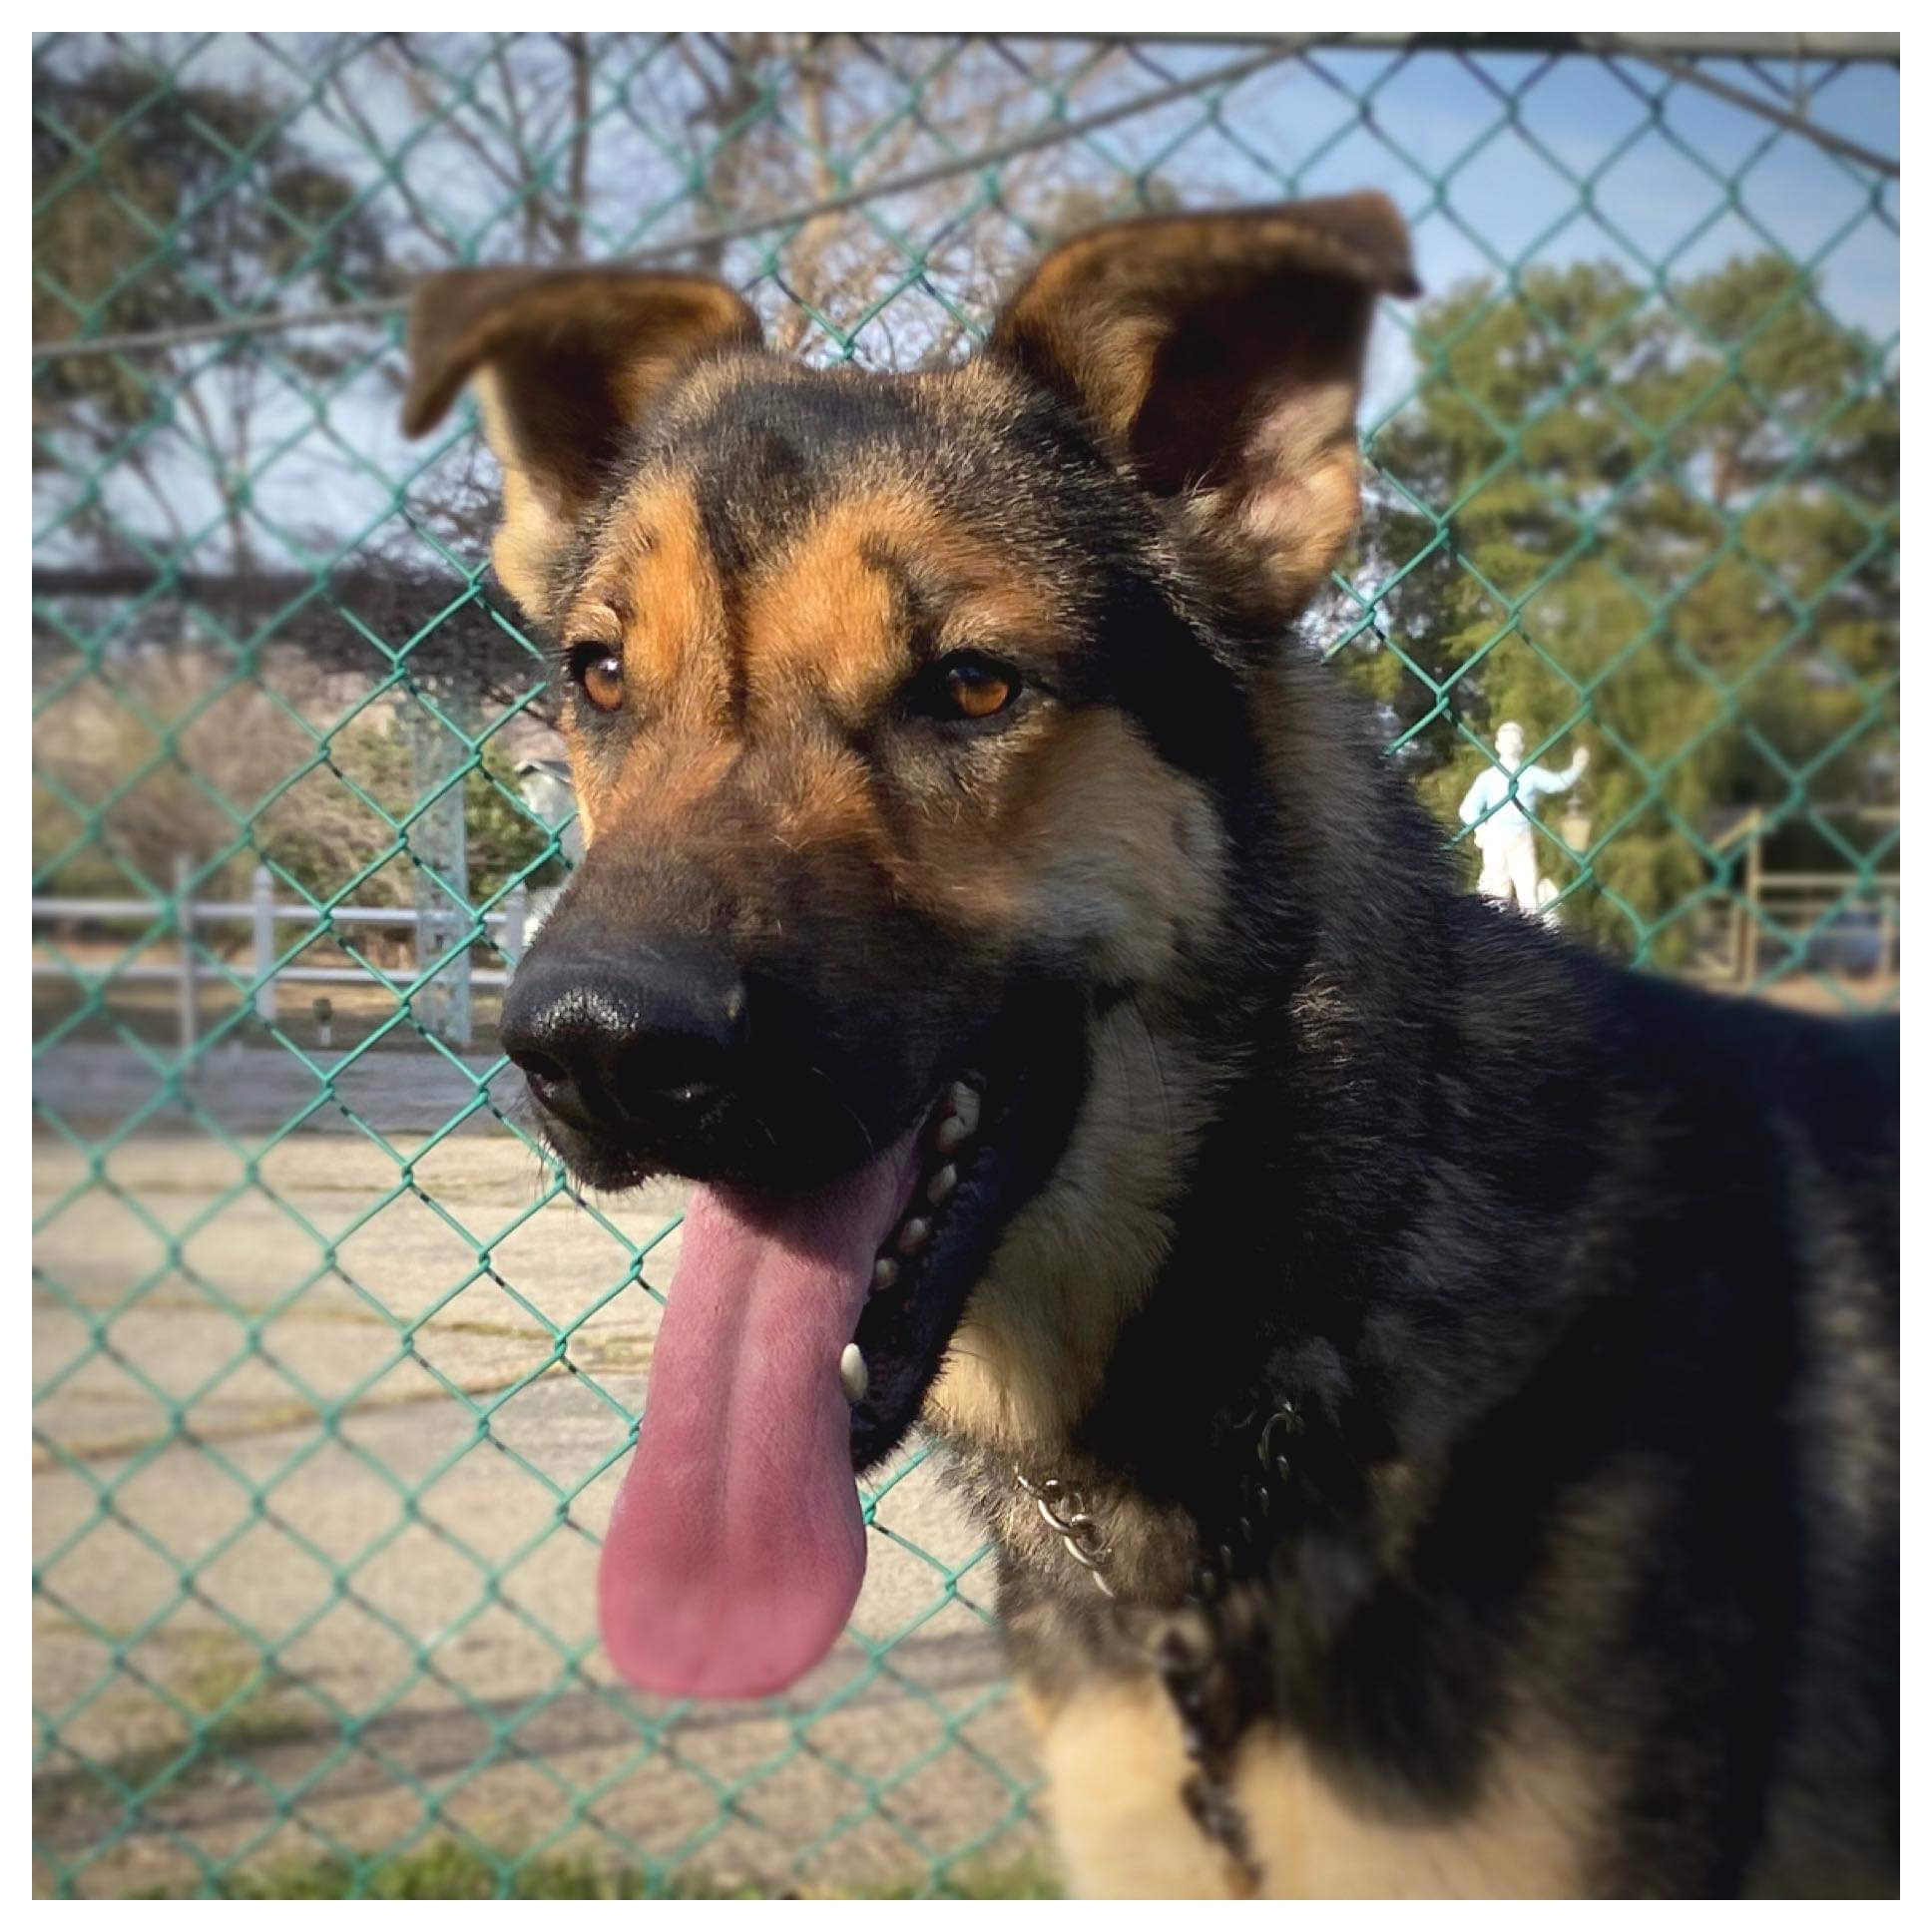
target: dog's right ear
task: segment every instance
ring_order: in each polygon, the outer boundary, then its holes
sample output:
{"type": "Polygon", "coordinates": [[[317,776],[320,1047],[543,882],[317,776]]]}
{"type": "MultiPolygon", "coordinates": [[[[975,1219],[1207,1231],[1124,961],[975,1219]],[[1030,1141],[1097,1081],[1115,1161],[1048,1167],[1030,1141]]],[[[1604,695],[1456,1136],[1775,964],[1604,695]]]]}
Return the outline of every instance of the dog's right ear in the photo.
{"type": "Polygon", "coordinates": [[[422,435],[443,417],[466,382],[476,382],[487,440],[503,469],[503,519],[492,551],[499,577],[528,612],[541,621],[548,616],[550,566],[569,541],[574,525],[607,480],[626,434],[665,379],[696,356],[724,347],[757,348],[762,338],[756,315],[734,291],[712,279],[608,269],[450,269],[422,283],[413,301],[409,332],[410,379],[401,422],[407,435],[422,435]]]}

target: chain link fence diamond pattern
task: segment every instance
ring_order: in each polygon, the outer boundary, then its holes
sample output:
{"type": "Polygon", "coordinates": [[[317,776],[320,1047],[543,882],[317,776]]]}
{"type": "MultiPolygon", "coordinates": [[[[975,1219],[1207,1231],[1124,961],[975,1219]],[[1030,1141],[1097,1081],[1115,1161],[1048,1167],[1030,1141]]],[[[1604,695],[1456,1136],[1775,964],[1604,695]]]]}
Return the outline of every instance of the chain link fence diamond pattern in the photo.
{"type": "Polygon", "coordinates": [[[1458,809],[1509,719],[1550,767],[1592,754],[1575,787],[1531,802],[1544,916],[1636,963],[1836,1011],[1893,1005],[1898,947],[1897,82],[1895,49],[1576,47],[782,35],[44,36],[35,42],[35,1861],[47,1892],[393,1887],[408,1858],[454,1847],[472,1884],[513,1896],[565,1857],[643,1890],[957,1888],[1033,1853],[1038,1774],[1000,1674],[984,1555],[918,1453],[867,1494],[873,1568],[848,1638],[793,1694],[750,1708],[659,1704],[615,1687],[594,1642],[591,1578],[677,1244],[677,1192],[581,1201],[528,1131],[492,1039],[501,984],[575,850],[542,654],[485,570],[494,481],[468,418],[415,447],[396,432],[402,303],[418,274],[456,261],[642,258],[719,273],[747,292],[777,345],[815,361],[900,369],[969,353],[1015,269],[1052,239],[1111,216],[1383,186],[1411,218],[1428,297],[1386,310],[1364,408],[1370,498],[1362,538],[1301,640],[1360,687],[1475,883],[1474,831],[1458,809]]]}

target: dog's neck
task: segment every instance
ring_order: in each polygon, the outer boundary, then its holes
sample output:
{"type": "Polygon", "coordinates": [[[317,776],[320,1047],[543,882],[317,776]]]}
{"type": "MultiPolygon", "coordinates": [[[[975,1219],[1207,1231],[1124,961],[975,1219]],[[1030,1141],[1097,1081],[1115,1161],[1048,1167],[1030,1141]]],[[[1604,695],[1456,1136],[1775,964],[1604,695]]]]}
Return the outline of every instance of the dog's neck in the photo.
{"type": "MultiPolygon", "coordinates": [[[[1315,745],[1360,729],[1330,696],[1333,675],[1312,666],[1283,680],[1280,759],[1253,796],[1231,798],[1229,919],[1172,987],[1138,990],[1095,1024],[1094,1094],[1054,1190],[1016,1228],[963,1327],[931,1418],[965,1456],[968,1483],[1006,1548],[1088,1587],[1079,1567],[1014,1472],[1082,1498],[1106,1529],[1115,1586],[1134,1601],[1180,1600],[1240,1519],[1256,1421],[1289,1409],[1298,1419],[1292,1506],[1269,1523],[1361,1545],[1362,1561],[1394,1541],[1430,1487],[1432,1458],[1462,1425],[1454,1391],[1461,1351],[1497,1345],[1458,1330],[1457,1269],[1485,1265],[1487,1245],[1469,1234],[1509,1187],[1507,1137],[1573,1132],[1591,1109],[1592,1050],[1550,1005],[1550,948],[1451,889],[1435,833],[1370,745],[1315,745]],[[1498,1053],[1516,1001],[1540,1003],[1520,1058],[1498,1053]],[[1449,1010],[1461,1038],[1437,1037],[1425,1016],[1449,1010]],[[1424,1177],[1461,1174],[1460,1197],[1424,1177]]],[[[1543,1329],[1528,1308],[1520,1345],[1533,1350],[1543,1329]]],[[[1524,1256],[1527,1299],[1541,1257],[1524,1256]]]]}

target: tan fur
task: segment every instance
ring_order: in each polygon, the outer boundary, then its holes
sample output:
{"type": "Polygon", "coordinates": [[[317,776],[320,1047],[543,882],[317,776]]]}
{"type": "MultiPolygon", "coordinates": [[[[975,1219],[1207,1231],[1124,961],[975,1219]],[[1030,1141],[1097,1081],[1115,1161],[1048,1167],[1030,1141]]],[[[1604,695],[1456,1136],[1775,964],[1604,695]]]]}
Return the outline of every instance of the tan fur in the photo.
{"type": "Polygon", "coordinates": [[[1414,292],[1405,230],[1393,207],[1379,195],[1367,194],[1239,215],[1155,218],[1110,227],[1065,243],[1042,262],[999,320],[993,342],[1078,403],[1100,434],[1158,497],[1169,500],[1192,542],[1219,554],[1221,572],[1250,610],[1279,623],[1290,618],[1340,556],[1358,513],[1358,467],[1354,427],[1363,341],[1376,292],[1414,292]]]}
{"type": "Polygon", "coordinates": [[[915,487],[901,485],[855,493],[824,511],[802,535],[762,567],[746,594],[743,628],[746,664],[753,694],[782,704],[800,684],[830,695],[848,721],[862,722],[913,668],[889,565],[898,564],[935,588],[943,614],[934,650],[993,647],[1017,635],[1036,645],[1050,641],[1063,621],[1050,587],[1039,573],[1023,573],[991,546],[961,529],[915,487]]]}
{"type": "Polygon", "coordinates": [[[1324,275],[1377,287],[1405,288],[1412,283],[1404,226],[1386,199],[1372,193],[1235,216],[1159,217],[1109,226],[1061,244],[1042,261],[1012,303],[1001,325],[1015,335],[1033,334],[1039,346],[1086,397],[1092,416],[1107,433],[1124,440],[1143,407],[1174,312],[1188,300],[1251,283],[1274,265],[1307,279],[1324,275]]]}
{"type": "Polygon", "coordinates": [[[1467,1813],[1446,1822],[1426,1824],[1382,1816],[1346,1798],[1315,1769],[1304,1750],[1274,1733],[1257,1729],[1242,1743],[1232,1787],[1245,1820],[1266,1896],[1286,1898],[1553,1898],[1578,1896],[1587,1878],[1581,1855],[1598,1790],[1585,1766],[1565,1747],[1497,1750],[1488,1787],[1467,1813]]]}
{"type": "Polygon", "coordinates": [[[1208,1096],[1203,1083],[1158,1062],[1141,1015],[1127,1004],[1114,1010],[1095,1030],[1092,1103],[1085,1108],[1051,1186],[1014,1219],[976,1293],[928,1401],[928,1412],[950,1432],[1048,1464],[1065,1446],[1068,1429],[1094,1396],[1122,1323],[1145,1298],[1171,1232],[1166,1214],[1179,1170],[1201,1128],[1208,1096]]]}
{"type": "MultiPolygon", "coordinates": [[[[1504,1688],[1505,1730],[1488,1756],[1484,1784],[1467,1809],[1425,1822],[1389,1812],[1326,1773],[1296,1740],[1263,1723],[1240,1740],[1229,1784],[1267,1897],[1570,1897],[1589,1891],[1595,1828],[1630,1769],[1612,1757],[1585,1758],[1558,1735],[1561,1712],[1531,1708],[1525,1680],[1504,1688]]],[[[1190,1773],[1167,1694],[1151,1672],[1128,1683],[1082,1678],[1061,1697],[1034,1684],[1024,1701],[1053,1781],[1052,1808],[1069,1868],[1088,1896],[1129,1896],[1143,1882],[1158,1886],[1153,1895],[1223,1896],[1225,1892],[1165,1892],[1159,1886],[1201,1879],[1203,1834],[1186,1813],[1128,1785],[1155,1779],[1176,1799],[1190,1773]]],[[[1628,1607],[1634,1583],[1626,1552],[1646,1537],[1658,1497],[1640,1465],[1566,1514],[1552,1535],[1552,1558],[1535,1587],[1543,1625],[1561,1634],[1563,1649],[1541,1660],[1547,1678],[1580,1682],[1628,1607]]],[[[1126,1504],[1102,1489],[1087,1498],[1114,1553],[1107,1570],[1137,1598],[1173,1601],[1178,1586],[1164,1572],[1191,1549],[1189,1526],[1144,1504],[1126,1504]]],[[[1015,1506],[1000,1529],[1015,1553],[1063,1575],[1069,1560],[1016,1488],[1015,1506]]],[[[1387,1501],[1409,1498],[1396,1523],[1428,1503],[1407,1465],[1390,1463],[1371,1476],[1387,1501]]],[[[1162,1618],[1127,1622],[1145,1656],[1162,1618]]]]}
{"type": "Polygon", "coordinates": [[[914,548],[933,539],[938,519],[927,502],[898,493],[838,502],[760,572],[746,590],[743,613],[744,654],[748,686],[755,699],[780,706],[801,689],[827,694],[847,719],[859,720],[894,689],[910,670],[908,642],[895,618],[894,583],[866,556],[869,544],[914,548]]]}
{"type": "Polygon", "coordinates": [[[653,714],[674,708],[682,718],[721,724],[728,718],[728,637],[723,595],[689,489],[672,480],[634,491],[609,517],[599,558],[561,627],[566,637],[608,639],[613,627],[623,652],[628,702],[653,714]]]}
{"type": "Polygon", "coordinates": [[[559,493],[548,488],[514,456],[514,434],[501,386],[493,369],[479,369],[474,383],[487,443],[498,453],[502,472],[502,514],[491,548],[492,561],[504,585],[526,610],[541,614],[548,604],[547,574],[550,561],[569,536],[572,520],[559,493]]]}
{"type": "Polygon", "coordinates": [[[1232,1898],[1246,1893],[1233,1862],[1204,1835],[1184,1806],[1181,1790],[1189,1768],[1175,1707],[1157,1682],[1151,1679],[1092,1687],[1059,1707],[1046,1705],[1040,1748],[1049,1779],[1049,1807],[1072,1894],[1086,1898],[1232,1898]]]}
{"type": "Polygon", "coordinates": [[[735,292],[711,279],[594,268],[550,269],[458,269],[426,279],[413,299],[410,324],[411,378],[402,418],[409,434],[421,434],[442,417],[465,382],[476,383],[487,440],[504,470],[503,518],[491,552],[501,580],[528,612],[541,620],[551,616],[549,571],[598,491],[617,438],[668,378],[698,355],[724,345],[752,346],[760,339],[756,315],[735,292]]]}
{"type": "Polygon", "coordinates": [[[1208,1075],[1159,1049],[1161,988],[1174,980],[1182,937],[1216,920],[1224,888],[1216,819],[1194,785],[1162,763],[1110,713],[1069,722],[1040,752],[1020,801],[1000,821],[999,917],[1078,937],[1094,951],[1103,972],[1146,989],[1096,1022],[1092,1040],[1092,1092],[1050,1188],[1015,1218],[977,1290],[927,1407],[943,1427],[1039,1461],[1059,1455],[1072,1421],[1092,1399],[1122,1323],[1147,1294],[1170,1237],[1167,1210],[1211,1099],[1208,1075]]]}
{"type": "Polygon", "coordinates": [[[1234,568],[1257,577],[1281,607],[1300,606],[1341,556],[1358,518],[1360,460],[1355,431],[1356,381],[1350,376],[1278,387],[1254,424],[1238,482],[1223,490],[1204,492],[1186,502],[1186,513],[1202,539],[1226,551],[1234,568]]]}
{"type": "MultiPolygon", "coordinates": [[[[1468,1812],[1450,1822],[1425,1824],[1377,1813],[1366,1801],[1351,1799],[1319,1771],[1300,1747],[1273,1730],[1257,1729],[1240,1745],[1231,1780],[1263,1896],[1271,1898],[1550,1898],[1576,1895],[1585,1880],[1582,1856],[1598,1796],[1590,1770],[1565,1748],[1518,1746],[1497,1751],[1489,1785],[1468,1812]]],[[[1024,1700],[1050,1779],[1049,1807],[1073,1892],[1085,1898],[1231,1898],[1249,1895],[1245,1875],[1201,1830],[1181,1799],[1191,1769],[1172,1702],[1153,1675],[1138,1680],[1091,1682],[1058,1705],[1035,1690],[1024,1700]]]]}

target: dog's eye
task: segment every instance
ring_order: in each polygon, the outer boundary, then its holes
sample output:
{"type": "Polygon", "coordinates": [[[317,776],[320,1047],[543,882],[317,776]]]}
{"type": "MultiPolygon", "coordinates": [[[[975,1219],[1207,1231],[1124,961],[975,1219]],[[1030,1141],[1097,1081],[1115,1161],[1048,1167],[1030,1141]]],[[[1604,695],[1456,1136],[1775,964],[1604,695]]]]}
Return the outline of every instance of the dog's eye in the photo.
{"type": "Polygon", "coordinates": [[[620,650],[604,642],[586,642],[571,647],[568,659],[569,674],[596,709],[608,713],[617,711],[623,703],[623,666],[620,650]]]}
{"type": "Polygon", "coordinates": [[[975,653],[963,653],[944,661],[940,667],[944,700],[942,714],[971,720],[988,719],[1009,709],[1021,691],[1021,676],[1014,667],[975,653]]]}

